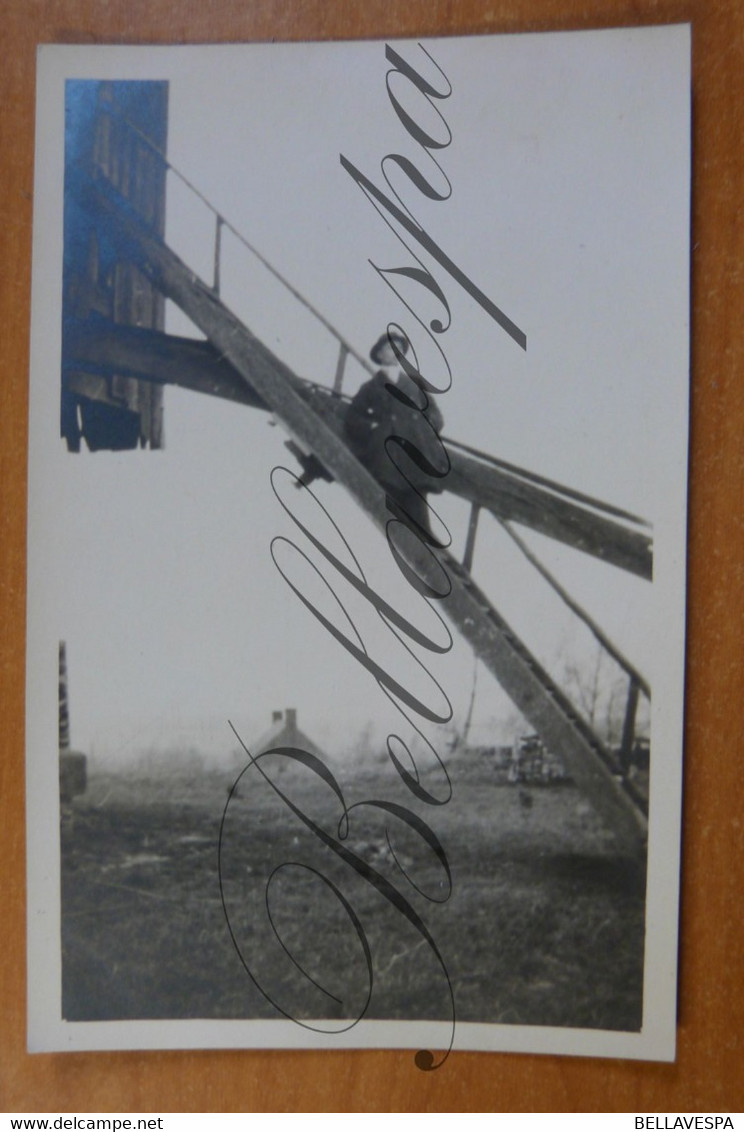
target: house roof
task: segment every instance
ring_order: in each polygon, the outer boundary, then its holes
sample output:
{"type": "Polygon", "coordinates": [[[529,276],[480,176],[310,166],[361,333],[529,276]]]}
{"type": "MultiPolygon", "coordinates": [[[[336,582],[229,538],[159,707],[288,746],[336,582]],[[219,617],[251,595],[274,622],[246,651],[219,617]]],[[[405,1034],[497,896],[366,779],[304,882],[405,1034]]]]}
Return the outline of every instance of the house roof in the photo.
{"type": "Polygon", "coordinates": [[[299,748],[319,758],[324,758],[323,753],[311,739],[297,726],[296,709],[286,709],[285,713],[275,712],[274,715],[279,717],[274,720],[268,730],[263,733],[253,745],[252,750],[257,755],[275,747],[287,746],[299,748]]]}

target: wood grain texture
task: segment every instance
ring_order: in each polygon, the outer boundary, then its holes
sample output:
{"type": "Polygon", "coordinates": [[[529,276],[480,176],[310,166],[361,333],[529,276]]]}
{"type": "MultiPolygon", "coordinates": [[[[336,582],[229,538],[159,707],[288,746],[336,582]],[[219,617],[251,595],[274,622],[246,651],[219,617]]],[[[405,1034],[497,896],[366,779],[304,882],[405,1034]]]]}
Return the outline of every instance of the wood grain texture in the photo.
{"type": "Polygon", "coordinates": [[[0,447],[0,642],[2,737],[0,788],[4,928],[0,959],[0,1111],[87,1111],[719,1111],[743,1109],[744,975],[741,892],[744,867],[742,706],[744,571],[744,456],[743,237],[740,205],[744,162],[744,7],[736,0],[474,0],[350,1],[344,5],[315,0],[107,0],[4,0],[0,104],[2,237],[0,447]],[[190,42],[479,33],[688,21],[693,25],[694,128],[692,415],[686,750],[678,1061],[673,1065],[514,1055],[454,1054],[443,1070],[428,1075],[415,1070],[411,1052],[164,1052],[27,1056],[25,1051],[24,754],[25,557],[27,393],[35,47],[40,42],[190,42]]]}

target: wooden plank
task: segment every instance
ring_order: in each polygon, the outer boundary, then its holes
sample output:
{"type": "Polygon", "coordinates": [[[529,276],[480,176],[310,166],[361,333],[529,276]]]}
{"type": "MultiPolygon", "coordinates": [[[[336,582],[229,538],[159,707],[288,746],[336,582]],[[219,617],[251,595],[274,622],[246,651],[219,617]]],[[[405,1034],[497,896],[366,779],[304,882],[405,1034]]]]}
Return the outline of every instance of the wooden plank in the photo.
{"type": "Polygon", "coordinates": [[[652,557],[651,540],[647,535],[602,516],[502,470],[450,449],[451,469],[447,479],[447,489],[491,511],[499,518],[516,522],[649,580],[652,576],[652,557]]]}
{"type": "Polygon", "coordinates": [[[74,368],[68,380],[80,393],[82,379],[76,370],[105,374],[117,373],[160,384],[170,384],[241,403],[253,407],[266,409],[265,403],[233,367],[210,343],[169,335],[156,330],[119,325],[100,320],[70,324],[65,331],[65,353],[74,368]]]}

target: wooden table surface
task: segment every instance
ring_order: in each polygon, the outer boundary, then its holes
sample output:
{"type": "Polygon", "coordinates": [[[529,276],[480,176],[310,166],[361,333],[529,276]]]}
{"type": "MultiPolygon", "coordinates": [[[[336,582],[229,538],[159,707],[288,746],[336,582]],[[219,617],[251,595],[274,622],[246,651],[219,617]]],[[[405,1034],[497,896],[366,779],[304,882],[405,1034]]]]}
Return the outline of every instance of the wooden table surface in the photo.
{"type": "Polygon", "coordinates": [[[744,558],[743,496],[744,364],[744,236],[740,214],[744,142],[744,6],[736,0],[473,0],[346,0],[42,0],[3,0],[2,15],[5,49],[0,71],[0,113],[3,274],[0,293],[2,307],[0,612],[2,755],[0,762],[0,835],[4,910],[0,962],[0,1111],[440,1111],[736,1111],[744,1109],[744,953],[742,905],[744,854],[742,709],[744,558]],[[671,1065],[538,1056],[457,1053],[442,1070],[427,1075],[414,1069],[411,1052],[137,1052],[30,1056],[25,1052],[24,715],[26,458],[35,47],[40,42],[94,43],[201,42],[469,34],[661,23],[691,21],[693,30],[693,285],[692,402],[686,747],[678,1059],[671,1065]]]}

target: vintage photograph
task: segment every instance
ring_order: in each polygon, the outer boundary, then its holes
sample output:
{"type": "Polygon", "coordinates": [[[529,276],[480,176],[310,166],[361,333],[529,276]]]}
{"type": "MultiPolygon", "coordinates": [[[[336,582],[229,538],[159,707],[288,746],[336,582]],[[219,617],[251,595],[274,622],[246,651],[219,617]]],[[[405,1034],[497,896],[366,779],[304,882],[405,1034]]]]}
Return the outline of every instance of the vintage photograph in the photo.
{"type": "Polygon", "coordinates": [[[667,1059],[674,1056],[684,642],[689,320],[689,31],[682,26],[505,37],[187,48],[45,47],[39,50],[30,409],[28,690],[29,1044],[32,1049],[252,1046],[410,1046],[420,1069],[438,1068],[452,1049],[506,1049],[667,1059]]]}

